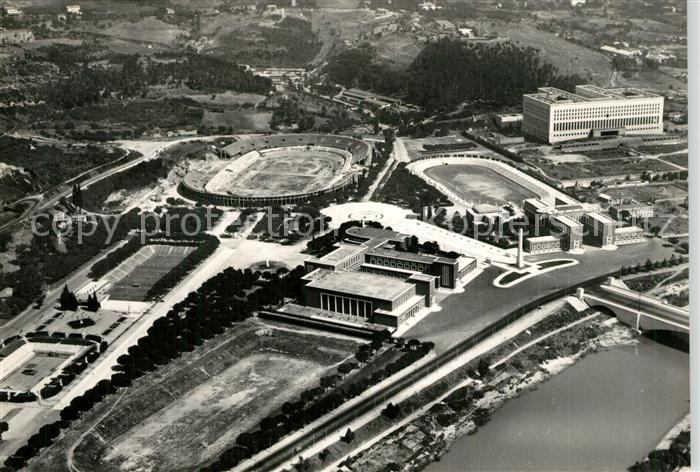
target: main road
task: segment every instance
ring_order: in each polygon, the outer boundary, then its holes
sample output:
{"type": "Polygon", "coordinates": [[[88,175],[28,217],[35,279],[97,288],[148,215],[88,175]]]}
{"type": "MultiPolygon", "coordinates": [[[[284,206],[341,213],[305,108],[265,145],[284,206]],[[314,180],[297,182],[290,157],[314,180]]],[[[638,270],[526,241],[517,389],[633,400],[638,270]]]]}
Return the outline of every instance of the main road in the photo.
{"type": "MultiPolygon", "coordinates": [[[[102,251],[88,262],[65,279],[55,283],[48,290],[41,308],[35,309],[33,305],[11,319],[0,325],[2,328],[3,338],[24,332],[39,319],[52,311],[64,284],[69,286],[70,290],[77,290],[90,281],[87,275],[92,264],[117,247],[120,242],[102,251]]],[[[122,172],[144,161],[158,157],[167,148],[189,141],[206,141],[218,139],[236,137],[232,135],[217,135],[215,136],[203,136],[189,137],[166,141],[120,141],[116,143],[129,152],[138,152],[142,155],[87,179],[81,183],[81,187],[86,187],[117,173],[122,172]]],[[[43,194],[25,198],[21,201],[32,200],[34,204],[30,211],[26,211],[22,218],[25,220],[42,211],[49,209],[58,203],[60,199],[69,195],[72,189],[66,189],[44,201],[43,194]]],[[[20,221],[16,220],[10,224],[15,224],[20,221]]]]}
{"type": "MultiPolygon", "coordinates": [[[[578,265],[543,274],[510,288],[498,288],[493,285],[493,280],[501,271],[493,267],[486,270],[467,286],[465,292],[449,296],[441,304],[443,310],[430,314],[406,333],[404,337],[431,341],[435,343],[437,356],[419,368],[404,375],[399,375],[358,408],[344,412],[320,422],[308,431],[284,447],[258,460],[246,461],[242,469],[246,471],[275,469],[318,440],[343,429],[356,418],[376,408],[410,386],[518,319],[538,306],[568,294],[574,294],[577,287],[595,282],[599,283],[608,275],[619,270],[620,266],[668,257],[671,251],[658,240],[650,239],[645,242],[620,248],[616,251],[593,250],[581,255],[569,255],[579,261],[578,265]]],[[[551,258],[551,256],[534,256],[532,260],[551,258]]]]}

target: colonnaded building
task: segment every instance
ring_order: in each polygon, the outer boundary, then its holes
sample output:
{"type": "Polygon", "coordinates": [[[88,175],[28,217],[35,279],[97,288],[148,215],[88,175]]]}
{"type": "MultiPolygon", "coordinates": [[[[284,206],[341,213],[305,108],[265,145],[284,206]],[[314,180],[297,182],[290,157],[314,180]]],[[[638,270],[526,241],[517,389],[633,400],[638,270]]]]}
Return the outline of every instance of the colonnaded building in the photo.
{"type": "Polygon", "coordinates": [[[539,88],[538,93],[523,95],[523,116],[522,129],[525,134],[551,144],[579,139],[621,136],[626,135],[650,135],[663,133],[664,97],[637,89],[622,88],[606,89],[591,85],[578,85],[574,94],[556,88],[548,87],[539,88]]]}
{"type": "Polygon", "coordinates": [[[453,257],[446,255],[421,254],[410,251],[410,237],[398,232],[368,227],[354,227],[347,230],[347,236],[343,242],[337,244],[334,250],[322,257],[309,259],[305,263],[307,274],[302,278],[305,282],[304,293],[305,305],[326,311],[356,317],[381,325],[397,328],[426,307],[430,307],[434,302],[436,291],[440,288],[454,289],[458,287],[460,280],[477,267],[476,259],[460,255],[453,257]]]}

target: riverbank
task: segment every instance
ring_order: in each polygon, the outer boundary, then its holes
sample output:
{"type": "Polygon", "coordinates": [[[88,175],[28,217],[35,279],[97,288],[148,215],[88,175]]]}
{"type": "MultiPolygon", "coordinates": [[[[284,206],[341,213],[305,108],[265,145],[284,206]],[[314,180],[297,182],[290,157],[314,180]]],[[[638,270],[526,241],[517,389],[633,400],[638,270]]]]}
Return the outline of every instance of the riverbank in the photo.
{"type": "Polygon", "coordinates": [[[297,466],[297,470],[335,470],[340,464],[352,470],[420,470],[446,452],[456,439],[466,434],[472,434],[489,419],[490,415],[507,401],[535,387],[590,353],[617,346],[632,345],[638,343],[636,333],[613,319],[601,314],[591,316],[591,312],[578,313],[568,306],[538,323],[482,357],[462,367],[430,387],[419,392],[356,431],[354,439],[348,443],[339,441],[315,456],[302,460],[297,466]]]}
{"type": "Polygon", "coordinates": [[[673,472],[677,471],[681,472],[690,471],[690,414],[688,414],[677,424],[671,429],[653,451],[642,461],[637,462],[627,470],[631,472],[655,472],[666,471],[673,472]]]}

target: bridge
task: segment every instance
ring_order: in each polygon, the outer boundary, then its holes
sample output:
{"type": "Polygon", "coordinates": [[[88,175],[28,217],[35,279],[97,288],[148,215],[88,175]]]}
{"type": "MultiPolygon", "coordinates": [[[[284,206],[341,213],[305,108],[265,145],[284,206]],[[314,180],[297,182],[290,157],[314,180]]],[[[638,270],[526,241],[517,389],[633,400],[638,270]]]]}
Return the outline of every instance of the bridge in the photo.
{"type": "Polygon", "coordinates": [[[640,331],[650,331],[654,330],[667,331],[672,331],[684,334],[689,334],[689,311],[666,303],[661,299],[630,290],[617,280],[610,278],[607,282],[591,289],[578,288],[577,297],[592,307],[603,307],[614,313],[618,319],[640,331]]]}

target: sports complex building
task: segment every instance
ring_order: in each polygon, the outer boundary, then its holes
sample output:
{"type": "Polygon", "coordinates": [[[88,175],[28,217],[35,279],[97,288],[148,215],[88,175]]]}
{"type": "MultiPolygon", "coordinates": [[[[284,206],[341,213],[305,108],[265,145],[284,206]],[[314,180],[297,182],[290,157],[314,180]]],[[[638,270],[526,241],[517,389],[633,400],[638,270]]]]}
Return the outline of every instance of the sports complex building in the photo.
{"type": "Polygon", "coordinates": [[[549,144],[586,138],[613,137],[627,135],[650,135],[663,133],[663,121],[664,97],[640,90],[620,88],[606,89],[590,85],[578,85],[575,94],[551,87],[540,88],[538,93],[523,95],[523,113],[522,132],[549,144]]]}
{"type": "Polygon", "coordinates": [[[223,157],[202,170],[189,172],[177,190],[187,198],[204,203],[235,207],[293,203],[306,200],[312,197],[334,193],[355,182],[355,177],[365,166],[370,164],[373,156],[372,147],[366,142],[345,136],[306,134],[281,134],[262,136],[236,142],[223,149],[223,157]]]}
{"type": "Polygon", "coordinates": [[[365,227],[355,227],[347,230],[347,238],[336,246],[333,251],[321,257],[308,259],[305,264],[306,269],[304,293],[305,304],[310,307],[369,320],[374,323],[396,328],[418,313],[422,308],[432,306],[437,288],[457,288],[460,280],[476,268],[476,259],[464,256],[452,257],[414,253],[405,249],[409,243],[409,236],[394,231],[365,227]]]}
{"type": "Polygon", "coordinates": [[[535,229],[535,235],[524,240],[524,249],[533,254],[562,251],[573,251],[580,250],[584,243],[594,247],[610,248],[619,245],[644,241],[644,230],[638,226],[618,227],[616,221],[591,207],[583,204],[571,205],[551,206],[537,199],[528,199],[523,202],[523,209],[530,226],[535,229]]]}

